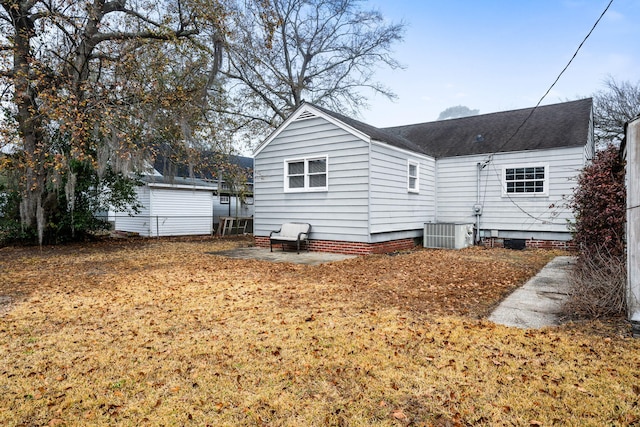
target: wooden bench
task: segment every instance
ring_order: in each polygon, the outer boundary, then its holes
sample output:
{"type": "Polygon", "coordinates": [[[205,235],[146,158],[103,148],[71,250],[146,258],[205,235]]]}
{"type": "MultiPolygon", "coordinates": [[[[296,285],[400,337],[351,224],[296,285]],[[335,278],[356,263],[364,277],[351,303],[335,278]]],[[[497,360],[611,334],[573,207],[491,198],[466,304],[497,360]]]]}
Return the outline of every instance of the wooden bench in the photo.
{"type": "Polygon", "coordinates": [[[296,244],[298,254],[300,251],[300,246],[301,242],[305,242],[307,246],[307,252],[309,249],[309,244],[308,239],[311,225],[307,223],[300,223],[292,222],[290,223],[283,223],[279,231],[272,231],[270,234],[270,248],[271,252],[274,243],[281,244],[284,251],[284,244],[296,244]]]}

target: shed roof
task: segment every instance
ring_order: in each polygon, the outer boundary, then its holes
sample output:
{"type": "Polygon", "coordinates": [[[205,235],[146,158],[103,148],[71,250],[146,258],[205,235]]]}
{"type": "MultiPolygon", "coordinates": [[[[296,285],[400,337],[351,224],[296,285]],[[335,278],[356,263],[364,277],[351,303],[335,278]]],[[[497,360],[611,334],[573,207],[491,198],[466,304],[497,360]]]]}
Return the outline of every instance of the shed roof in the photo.
{"type": "Polygon", "coordinates": [[[190,165],[188,160],[184,158],[175,159],[160,150],[155,158],[153,166],[160,174],[170,177],[193,178],[204,180],[218,180],[217,173],[228,164],[236,165],[248,171],[248,179],[252,181],[252,175],[250,172],[253,168],[254,163],[253,158],[234,155],[228,155],[211,151],[203,151],[198,154],[198,158],[190,165]]]}
{"type": "Polygon", "coordinates": [[[217,182],[213,182],[195,178],[188,178],[175,176],[149,175],[145,175],[141,177],[142,181],[148,184],[158,184],[179,187],[190,187],[202,189],[207,189],[213,191],[217,191],[217,182]]]}

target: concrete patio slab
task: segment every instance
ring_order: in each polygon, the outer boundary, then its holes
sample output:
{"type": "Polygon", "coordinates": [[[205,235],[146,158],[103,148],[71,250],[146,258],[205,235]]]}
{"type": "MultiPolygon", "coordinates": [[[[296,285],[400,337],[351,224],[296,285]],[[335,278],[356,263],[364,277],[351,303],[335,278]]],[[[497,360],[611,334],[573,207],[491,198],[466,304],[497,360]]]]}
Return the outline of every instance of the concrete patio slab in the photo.
{"type": "Polygon", "coordinates": [[[315,265],[331,262],[339,261],[355,257],[355,255],[349,255],[321,252],[311,252],[301,251],[299,254],[295,251],[283,251],[279,249],[272,252],[268,249],[255,247],[247,247],[243,248],[238,248],[226,251],[210,252],[210,254],[240,259],[254,259],[275,262],[286,262],[298,264],[315,265]]]}

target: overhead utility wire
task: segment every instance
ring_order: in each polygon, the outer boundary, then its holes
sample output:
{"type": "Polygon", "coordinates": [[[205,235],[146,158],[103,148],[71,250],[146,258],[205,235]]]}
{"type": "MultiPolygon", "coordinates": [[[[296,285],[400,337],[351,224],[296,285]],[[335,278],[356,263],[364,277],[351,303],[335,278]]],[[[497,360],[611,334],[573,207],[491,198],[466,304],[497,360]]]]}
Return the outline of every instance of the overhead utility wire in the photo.
{"type": "Polygon", "coordinates": [[[591,29],[579,45],[571,58],[545,93],[512,135],[494,152],[490,154],[489,159],[497,152],[498,152],[508,144],[531,117],[535,111],[557,83],[561,77],[569,67],[586,41],[591,35],[610,7],[614,0],[610,0],[608,4],[594,24],[591,29]]]}
{"type": "MultiPolygon", "coordinates": [[[[608,11],[614,0],[610,0],[605,8],[590,30],[579,45],[570,59],[544,94],[511,136],[495,151],[489,154],[486,163],[491,162],[493,156],[507,145],[515,136],[531,117],[535,111],[557,83],[561,77],[569,67],[582,47],[593,32],[606,13],[608,11]]],[[[537,217],[524,210],[507,192],[507,197],[511,203],[528,216],[537,221],[541,221],[541,215],[537,217]]],[[[492,165],[499,181],[501,177],[495,165],[492,165]]],[[[552,221],[543,221],[552,224],[559,224],[552,221]]]]}

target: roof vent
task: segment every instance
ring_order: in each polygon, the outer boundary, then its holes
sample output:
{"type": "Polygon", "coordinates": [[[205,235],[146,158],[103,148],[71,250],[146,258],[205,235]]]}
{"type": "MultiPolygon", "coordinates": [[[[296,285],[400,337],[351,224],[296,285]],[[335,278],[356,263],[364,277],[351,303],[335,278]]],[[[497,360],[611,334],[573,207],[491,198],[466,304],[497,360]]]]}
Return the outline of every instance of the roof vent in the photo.
{"type": "Polygon", "coordinates": [[[482,134],[477,134],[475,138],[475,142],[483,142],[484,140],[484,138],[482,134]]]}
{"type": "Polygon", "coordinates": [[[316,115],[309,111],[303,111],[297,118],[296,120],[302,120],[314,118],[316,117],[316,115]]]}

